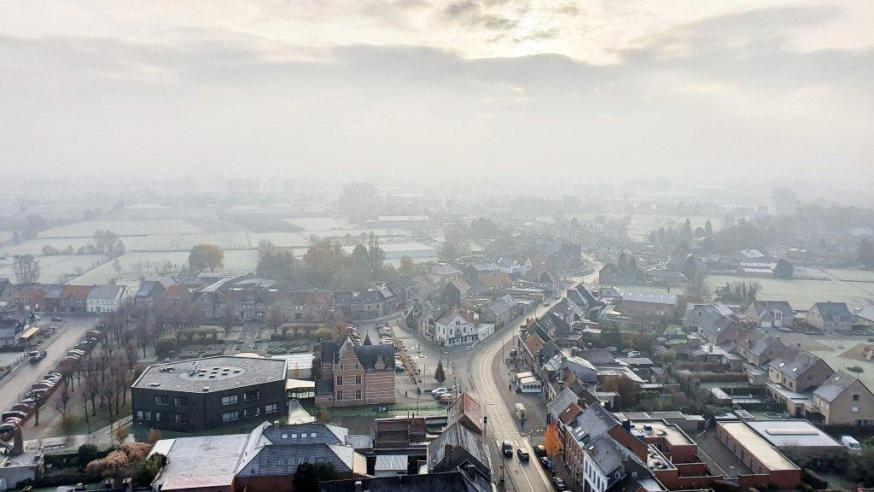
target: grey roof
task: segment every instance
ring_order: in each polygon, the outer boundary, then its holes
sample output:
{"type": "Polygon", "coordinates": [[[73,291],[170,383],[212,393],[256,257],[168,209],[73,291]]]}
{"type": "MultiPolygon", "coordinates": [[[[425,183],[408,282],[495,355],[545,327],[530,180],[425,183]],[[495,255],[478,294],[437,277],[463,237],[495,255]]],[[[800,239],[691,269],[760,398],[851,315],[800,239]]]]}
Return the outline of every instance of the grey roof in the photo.
{"type": "Polygon", "coordinates": [[[147,298],[154,295],[155,291],[159,288],[163,289],[163,285],[158,281],[150,280],[146,280],[141,283],[140,287],[135,294],[135,297],[140,298],[147,298]]]}
{"type": "Polygon", "coordinates": [[[468,464],[474,464],[484,476],[490,476],[490,464],[487,445],[482,438],[457,421],[446,427],[440,435],[428,445],[427,457],[429,470],[446,471],[464,463],[454,462],[455,448],[460,447],[474,460],[468,464]],[[448,446],[453,450],[453,456],[447,457],[445,453],[448,446]]]}
{"type": "Polygon", "coordinates": [[[757,356],[761,355],[776,343],[780,342],[779,337],[769,334],[757,340],[754,345],[750,349],[751,353],[757,356]]]}
{"type": "Polygon", "coordinates": [[[624,460],[625,456],[617,442],[609,434],[603,434],[593,439],[588,445],[587,450],[592,459],[606,476],[612,478],[613,473],[619,468],[624,460]]]}
{"type": "Polygon", "coordinates": [[[406,473],[408,466],[408,455],[377,455],[375,464],[374,471],[401,471],[406,473]]]}
{"type": "Polygon", "coordinates": [[[761,319],[763,317],[775,311],[781,311],[784,317],[794,317],[794,312],[788,301],[772,301],[762,300],[760,301],[754,301],[751,307],[755,310],[757,317],[761,319]]]}
{"type": "Polygon", "coordinates": [[[322,342],[321,347],[321,353],[322,361],[329,361],[336,357],[344,347],[351,347],[355,353],[366,372],[371,372],[376,371],[375,364],[381,355],[385,367],[381,370],[394,371],[394,360],[395,346],[388,344],[356,345],[347,337],[346,341],[341,345],[334,342],[322,342]]]}
{"type": "Polygon", "coordinates": [[[266,422],[257,427],[248,435],[246,444],[236,469],[236,473],[248,476],[280,475],[294,473],[298,465],[304,462],[329,462],[341,473],[357,470],[361,470],[363,461],[366,468],[366,462],[362,456],[357,454],[351,446],[346,445],[347,429],[318,422],[281,425],[272,425],[266,422]]]}
{"type": "Polygon", "coordinates": [[[748,421],[747,424],[772,445],[779,448],[792,447],[842,448],[841,444],[820,429],[806,421],[794,420],[758,421],[748,421]]]}
{"type": "Polygon", "coordinates": [[[115,285],[107,285],[103,286],[96,286],[90,290],[87,299],[114,300],[122,293],[124,287],[115,285]]]}
{"type": "Polygon", "coordinates": [[[627,301],[653,304],[676,305],[678,304],[678,298],[676,295],[666,294],[659,294],[643,292],[624,291],[621,292],[621,297],[622,301],[627,301]]]}
{"type": "Polygon", "coordinates": [[[558,395],[547,404],[547,408],[548,412],[553,418],[558,419],[562,412],[573,403],[577,403],[579,401],[579,397],[569,388],[564,388],[558,395]]]}
{"type": "Polygon", "coordinates": [[[437,263],[432,265],[430,269],[430,274],[439,276],[460,275],[463,273],[451,265],[444,263],[437,263]]]}
{"type": "Polygon", "coordinates": [[[814,395],[827,402],[832,402],[838,397],[858,379],[842,371],[839,371],[834,374],[818,388],[814,391],[814,395]]]}
{"type": "Polygon", "coordinates": [[[816,308],[820,313],[824,321],[852,321],[852,315],[846,303],[830,302],[818,302],[813,305],[811,309],[816,308]]]}
{"type": "Polygon", "coordinates": [[[208,388],[207,392],[212,392],[252,386],[269,382],[280,381],[284,384],[287,373],[285,360],[227,356],[220,356],[201,359],[150,365],[133,384],[132,388],[168,391],[204,393],[204,388],[208,388]]]}
{"type": "Polygon", "coordinates": [[[815,365],[820,358],[819,357],[807,352],[802,352],[790,362],[780,361],[774,362],[770,365],[775,366],[786,376],[795,379],[802,375],[809,369],[815,365]]]}
{"type": "Polygon", "coordinates": [[[616,417],[606,410],[599,404],[589,405],[570,425],[573,429],[572,435],[576,441],[581,443],[587,439],[592,439],[606,433],[615,427],[620,425],[616,417]]]}
{"type": "Polygon", "coordinates": [[[64,290],[64,286],[62,285],[53,284],[46,287],[45,290],[45,299],[56,299],[60,298],[64,290]]]}
{"type": "Polygon", "coordinates": [[[231,485],[239,459],[242,454],[249,436],[248,434],[232,434],[228,435],[185,437],[160,441],[155,445],[155,449],[162,449],[168,460],[161,472],[155,480],[154,485],[161,485],[168,482],[196,480],[198,483],[223,484],[231,485]]]}

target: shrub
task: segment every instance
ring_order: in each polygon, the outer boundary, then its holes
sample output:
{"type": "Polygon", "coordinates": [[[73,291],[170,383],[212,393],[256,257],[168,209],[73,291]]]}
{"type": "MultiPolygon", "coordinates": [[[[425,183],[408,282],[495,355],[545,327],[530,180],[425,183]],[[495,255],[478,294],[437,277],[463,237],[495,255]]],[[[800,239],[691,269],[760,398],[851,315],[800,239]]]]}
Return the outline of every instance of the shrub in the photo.
{"type": "Polygon", "coordinates": [[[160,357],[164,357],[170,352],[176,349],[176,344],[177,342],[175,338],[170,336],[165,336],[159,338],[156,344],[156,352],[160,357]]]}
{"type": "Polygon", "coordinates": [[[88,443],[82,445],[78,448],[77,459],[79,466],[83,467],[98,457],[98,449],[96,445],[88,443]]]}
{"type": "Polygon", "coordinates": [[[860,373],[864,372],[864,369],[862,367],[858,366],[850,366],[846,368],[848,369],[846,370],[856,373],[860,373]]]}

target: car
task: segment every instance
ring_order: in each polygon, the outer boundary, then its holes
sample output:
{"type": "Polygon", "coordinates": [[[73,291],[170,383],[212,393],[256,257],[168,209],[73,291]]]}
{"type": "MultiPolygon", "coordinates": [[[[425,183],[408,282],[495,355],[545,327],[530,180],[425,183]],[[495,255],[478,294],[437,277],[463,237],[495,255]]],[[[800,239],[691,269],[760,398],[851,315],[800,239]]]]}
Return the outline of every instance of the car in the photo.
{"type": "Polygon", "coordinates": [[[545,457],[546,455],[546,450],[544,445],[540,444],[539,444],[533,447],[535,456],[540,457],[545,457]]]}
{"type": "Polygon", "coordinates": [[[5,440],[10,439],[13,435],[17,426],[9,424],[0,424],[0,439],[5,440]]]}
{"type": "Polygon", "coordinates": [[[540,464],[548,471],[552,471],[554,467],[554,465],[552,461],[549,457],[545,456],[544,456],[540,458],[540,464]]]}
{"type": "Polygon", "coordinates": [[[46,357],[48,352],[44,351],[30,351],[32,352],[28,352],[28,357],[30,362],[32,363],[36,363],[40,361],[46,357]]]}
{"type": "Polygon", "coordinates": [[[506,440],[502,442],[501,448],[502,452],[505,457],[512,457],[513,455],[513,447],[509,440],[508,442],[506,440]]]}
{"type": "Polygon", "coordinates": [[[454,399],[452,395],[448,393],[445,393],[440,396],[438,400],[438,403],[446,405],[448,405],[452,403],[454,399]]]}
{"type": "Polygon", "coordinates": [[[439,393],[447,393],[448,391],[449,390],[445,387],[439,387],[432,390],[431,389],[431,394],[435,396],[439,393]]]}
{"type": "Polygon", "coordinates": [[[24,420],[18,417],[10,416],[3,419],[3,423],[5,424],[9,424],[17,426],[21,425],[23,421],[24,420]]]}
{"type": "Polygon", "coordinates": [[[520,446],[516,451],[517,456],[520,462],[524,462],[525,463],[529,462],[530,458],[528,451],[520,446]]]}
{"type": "Polygon", "coordinates": [[[62,322],[65,320],[61,317],[57,316],[53,317],[51,319],[52,322],[62,322]]]}
{"type": "Polygon", "coordinates": [[[556,476],[555,475],[552,479],[552,483],[555,490],[560,491],[566,491],[567,489],[565,482],[560,477],[556,476]]]}
{"type": "Polygon", "coordinates": [[[0,415],[0,419],[6,421],[8,417],[15,417],[24,420],[28,417],[27,413],[17,410],[11,410],[4,412],[0,415]]]}

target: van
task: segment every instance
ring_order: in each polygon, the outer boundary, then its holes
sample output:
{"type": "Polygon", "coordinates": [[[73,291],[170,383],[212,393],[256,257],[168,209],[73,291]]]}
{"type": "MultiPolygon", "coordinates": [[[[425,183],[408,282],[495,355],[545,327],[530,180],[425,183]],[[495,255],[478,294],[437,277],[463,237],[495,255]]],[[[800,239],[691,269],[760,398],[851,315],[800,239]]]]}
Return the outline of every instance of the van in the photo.
{"type": "Polygon", "coordinates": [[[851,436],[843,435],[841,438],[841,444],[847,448],[852,451],[861,451],[861,446],[858,440],[857,440],[851,436]]]}
{"type": "Polygon", "coordinates": [[[525,421],[527,418],[527,412],[525,407],[524,404],[520,403],[516,403],[515,406],[515,410],[517,419],[521,421],[525,421]]]}

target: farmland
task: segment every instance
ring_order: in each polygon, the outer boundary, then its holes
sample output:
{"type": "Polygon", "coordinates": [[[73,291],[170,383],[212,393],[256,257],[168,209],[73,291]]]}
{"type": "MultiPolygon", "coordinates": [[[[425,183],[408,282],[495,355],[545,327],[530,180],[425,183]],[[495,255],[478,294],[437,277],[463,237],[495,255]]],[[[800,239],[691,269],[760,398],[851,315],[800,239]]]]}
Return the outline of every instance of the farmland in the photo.
{"type": "Polygon", "coordinates": [[[117,221],[91,221],[79,222],[51,228],[40,232],[37,237],[44,238],[90,238],[96,230],[110,230],[120,236],[133,236],[155,234],[190,234],[204,232],[202,229],[187,221],[171,219],[167,220],[117,221]]]}
{"type": "MultiPolygon", "coordinates": [[[[39,281],[49,283],[67,280],[66,277],[85,272],[106,261],[106,258],[100,255],[68,255],[66,256],[40,256],[38,260],[40,267],[40,274],[39,281]]],[[[14,280],[14,275],[12,265],[12,257],[0,261],[0,277],[8,278],[14,280]]]]}
{"type": "Polygon", "coordinates": [[[814,280],[798,279],[786,280],[766,278],[751,278],[747,277],[714,275],[707,277],[706,281],[711,289],[729,282],[738,282],[745,281],[758,283],[762,287],[757,298],[767,300],[787,300],[795,309],[806,310],[814,303],[820,301],[827,301],[846,302],[853,306],[859,306],[865,304],[868,299],[874,300],[874,283],[850,282],[838,280],[814,280]]]}

